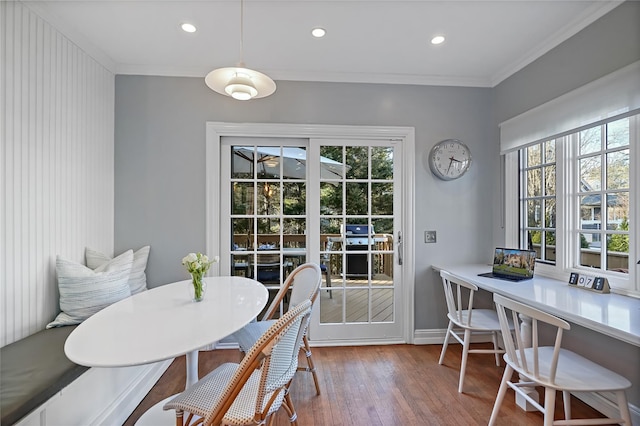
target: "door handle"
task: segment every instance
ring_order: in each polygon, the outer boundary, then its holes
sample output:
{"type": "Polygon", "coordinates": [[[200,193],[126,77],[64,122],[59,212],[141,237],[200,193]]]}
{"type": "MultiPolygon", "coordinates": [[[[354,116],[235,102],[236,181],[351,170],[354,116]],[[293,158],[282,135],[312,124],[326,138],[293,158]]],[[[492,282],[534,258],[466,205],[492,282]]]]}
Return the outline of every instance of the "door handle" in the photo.
{"type": "Polygon", "coordinates": [[[398,233],[398,239],[397,243],[398,249],[398,263],[399,265],[403,265],[403,242],[402,233],[400,230],[398,233]]]}

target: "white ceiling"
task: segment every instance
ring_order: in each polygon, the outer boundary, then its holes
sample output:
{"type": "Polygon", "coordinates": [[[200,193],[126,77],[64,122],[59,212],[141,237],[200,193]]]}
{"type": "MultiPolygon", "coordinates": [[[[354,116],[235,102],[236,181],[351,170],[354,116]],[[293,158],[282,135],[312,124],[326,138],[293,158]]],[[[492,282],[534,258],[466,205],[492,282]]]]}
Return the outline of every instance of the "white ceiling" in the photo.
{"type": "MultiPolygon", "coordinates": [[[[492,87],[585,27],[618,5],[621,1],[537,0],[404,1],[326,0],[244,0],[244,60],[246,66],[267,74],[276,80],[357,82],[492,87]],[[314,39],[309,32],[316,26],[324,27],[328,34],[322,39],[314,39]],[[431,45],[430,40],[436,34],[446,35],[446,42],[438,46],[431,45]]],[[[188,76],[205,76],[211,69],[236,65],[241,59],[240,26],[240,0],[52,0],[40,1],[22,0],[116,74],[188,76]],[[193,22],[199,30],[192,34],[185,33],[178,26],[183,22],[193,22]]]]}

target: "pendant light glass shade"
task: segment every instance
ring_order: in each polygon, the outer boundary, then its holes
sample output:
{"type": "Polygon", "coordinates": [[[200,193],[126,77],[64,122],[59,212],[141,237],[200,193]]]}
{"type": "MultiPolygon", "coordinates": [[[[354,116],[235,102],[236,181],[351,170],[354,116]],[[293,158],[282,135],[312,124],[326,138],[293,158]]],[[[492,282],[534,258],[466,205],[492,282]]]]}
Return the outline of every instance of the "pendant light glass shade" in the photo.
{"type": "Polygon", "coordinates": [[[208,87],[220,94],[232,97],[239,100],[246,100],[265,97],[270,95],[276,91],[276,83],[270,78],[264,74],[244,67],[227,67],[214,70],[207,74],[205,78],[205,82],[208,87]]]}
{"type": "Polygon", "coordinates": [[[276,84],[271,78],[264,74],[244,67],[243,59],[244,43],[244,31],[243,27],[244,5],[244,0],[240,1],[240,33],[241,61],[238,67],[231,67],[216,69],[207,74],[205,78],[205,83],[213,90],[223,95],[230,96],[238,100],[246,100],[265,97],[270,95],[276,91],[276,84]]]}

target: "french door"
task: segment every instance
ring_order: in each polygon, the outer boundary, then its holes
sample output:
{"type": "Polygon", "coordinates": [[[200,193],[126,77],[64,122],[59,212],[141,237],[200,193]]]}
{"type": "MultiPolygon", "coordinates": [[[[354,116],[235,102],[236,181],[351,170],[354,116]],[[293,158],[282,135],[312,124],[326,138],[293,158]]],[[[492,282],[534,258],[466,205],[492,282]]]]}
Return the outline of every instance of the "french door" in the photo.
{"type": "MultiPolygon", "coordinates": [[[[314,344],[354,344],[366,342],[404,342],[411,339],[406,327],[407,310],[413,315],[412,303],[403,286],[403,263],[406,251],[403,239],[403,184],[402,174],[403,142],[386,137],[378,138],[340,137],[336,135],[305,135],[294,130],[283,136],[236,135],[208,137],[208,175],[212,182],[208,195],[210,229],[218,238],[208,238],[208,252],[220,254],[219,273],[227,275],[243,275],[261,281],[274,296],[290,272],[304,262],[320,263],[323,273],[321,290],[313,312],[309,335],[314,344]],[[216,203],[219,207],[219,216],[214,212],[216,203]],[[213,200],[218,186],[218,200],[213,200]]],[[[288,309],[285,300],[280,311],[288,309]]]]}

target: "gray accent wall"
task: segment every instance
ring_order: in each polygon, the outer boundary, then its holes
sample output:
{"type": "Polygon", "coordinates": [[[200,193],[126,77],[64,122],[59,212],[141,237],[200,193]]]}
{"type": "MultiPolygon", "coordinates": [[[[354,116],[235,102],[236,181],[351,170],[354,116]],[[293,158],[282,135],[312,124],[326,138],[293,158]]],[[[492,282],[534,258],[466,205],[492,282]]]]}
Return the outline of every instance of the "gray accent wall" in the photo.
{"type": "Polygon", "coordinates": [[[201,78],[148,77],[118,75],[116,79],[115,172],[115,252],[151,244],[151,252],[147,270],[148,282],[151,287],[188,278],[179,261],[189,251],[205,251],[205,125],[206,121],[235,122],[393,126],[413,126],[416,134],[416,161],[415,280],[416,329],[446,328],[441,282],[431,271],[430,265],[454,260],[464,262],[488,261],[492,252],[492,218],[491,185],[498,162],[497,142],[489,138],[491,118],[491,90],[478,88],[332,83],[311,83],[279,81],[276,93],[268,98],[239,103],[208,90],[201,78]],[[435,142],[455,137],[468,144],[473,156],[472,168],[462,179],[450,182],[439,181],[430,173],[425,157],[435,142]],[[426,229],[438,231],[438,243],[425,245],[423,233],[426,229]]]}
{"type": "MultiPolygon", "coordinates": [[[[513,75],[494,88],[494,124],[492,128],[496,130],[499,123],[562,95],[625,66],[640,60],[640,1],[627,1],[565,42],[555,48],[522,70],[513,75]]],[[[572,325],[572,329],[564,335],[563,345],[623,375],[633,382],[633,386],[627,393],[628,401],[635,406],[640,408],[640,347],[631,345],[579,326],[572,325]]]]}

